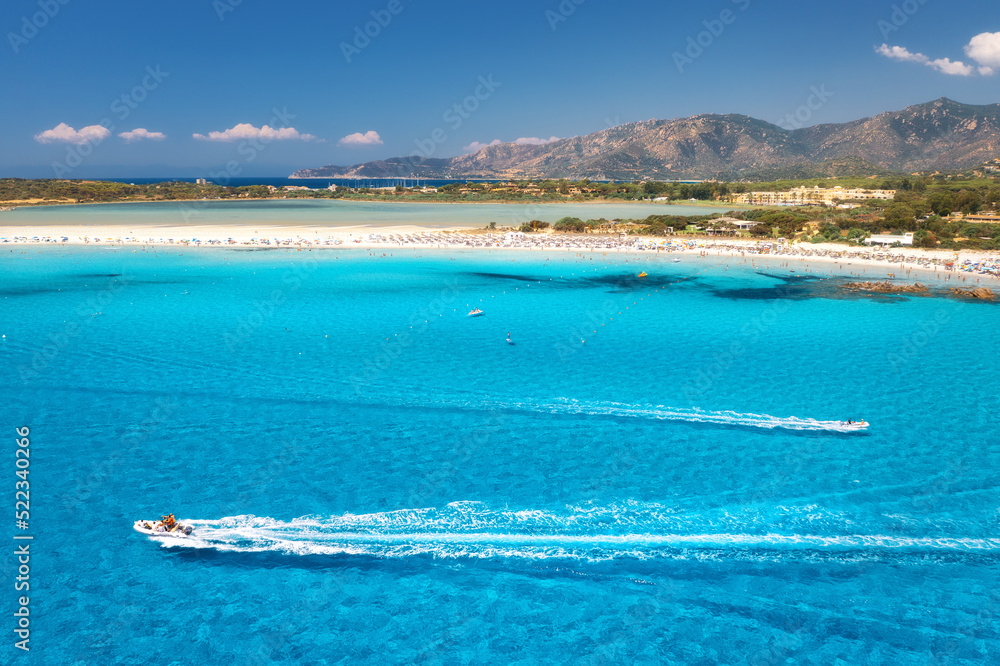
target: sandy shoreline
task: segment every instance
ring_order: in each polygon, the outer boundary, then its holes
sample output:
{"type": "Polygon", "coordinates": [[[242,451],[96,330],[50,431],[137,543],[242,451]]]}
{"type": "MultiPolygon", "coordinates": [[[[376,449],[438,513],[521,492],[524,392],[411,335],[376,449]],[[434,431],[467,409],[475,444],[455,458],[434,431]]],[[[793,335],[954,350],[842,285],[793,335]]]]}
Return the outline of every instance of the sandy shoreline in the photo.
{"type": "Polygon", "coordinates": [[[313,249],[358,248],[490,249],[535,251],[614,252],[727,256],[738,260],[764,258],[879,268],[869,277],[905,277],[909,271],[966,273],[991,282],[1000,280],[1000,253],[981,251],[946,251],[904,247],[882,250],[866,247],[811,243],[778,245],[765,241],[734,239],[686,239],[682,237],[663,237],[549,233],[509,235],[499,231],[491,233],[454,226],[430,229],[425,226],[410,225],[386,227],[358,226],[332,228],[324,225],[299,225],[289,226],[243,225],[223,226],[217,225],[153,226],[91,225],[0,226],[0,250],[22,246],[209,247],[238,248],[257,247],[313,249]]]}

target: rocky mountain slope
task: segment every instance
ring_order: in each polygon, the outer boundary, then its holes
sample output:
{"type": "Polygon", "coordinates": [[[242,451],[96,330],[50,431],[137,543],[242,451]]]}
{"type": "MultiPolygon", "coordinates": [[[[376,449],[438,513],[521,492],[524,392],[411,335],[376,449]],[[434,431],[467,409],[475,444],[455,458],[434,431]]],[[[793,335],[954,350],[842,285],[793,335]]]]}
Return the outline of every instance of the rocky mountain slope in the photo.
{"type": "Polygon", "coordinates": [[[346,177],[369,178],[404,177],[437,178],[549,178],[634,180],[639,179],[711,179],[730,180],[864,174],[870,173],[958,170],[977,166],[1000,155],[1000,104],[980,106],[962,104],[943,98],[936,101],[843,124],[827,124],[792,130],[742,115],[701,115],[687,118],[630,123],[579,137],[568,138],[544,145],[497,144],[467,155],[444,159],[394,158],[345,167],[335,166],[298,170],[292,177],[346,177]]]}

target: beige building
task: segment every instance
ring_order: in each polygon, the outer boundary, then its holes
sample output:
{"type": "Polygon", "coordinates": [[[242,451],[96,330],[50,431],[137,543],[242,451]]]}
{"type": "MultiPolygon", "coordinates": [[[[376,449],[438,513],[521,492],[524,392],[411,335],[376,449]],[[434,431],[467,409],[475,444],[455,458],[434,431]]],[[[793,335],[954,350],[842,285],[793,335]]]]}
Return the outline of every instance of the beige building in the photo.
{"type": "Polygon", "coordinates": [[[844,188],[840,186],[831,188],[811,187],[802,186],[785,191],[773,192],[765,191],[736,194],[731,197],[732,203],[738,203],[758,205],[776,205],[797,206],[820,205],[833,206],[842,201],[855,200],[893,200],[896,194],[896,190],[872,190],[856,188],[844,188]]]}

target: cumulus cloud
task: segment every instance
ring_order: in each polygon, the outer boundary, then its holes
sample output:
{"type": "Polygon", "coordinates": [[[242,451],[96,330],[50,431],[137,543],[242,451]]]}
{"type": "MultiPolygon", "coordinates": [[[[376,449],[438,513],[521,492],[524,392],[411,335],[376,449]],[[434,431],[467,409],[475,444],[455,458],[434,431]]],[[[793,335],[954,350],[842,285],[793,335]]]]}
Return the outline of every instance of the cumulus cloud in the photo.
{"type": "Polygon", "coordinates": [[[468,145],[463,147],[463,152],[468,153],[476,152],[484,148],[489,146],[498,145],[502,143],[499,139],[495,139],[488,143],[484,143],[476,141],[473,142],[468,145]]]}
{"type": "Polygon", "coordinates": [[[379,134],[373,130],[363,133],[358,132],[348,135],[340,139],[338,144],[344,146],[363,146],[382,145],[383,142],[379,134]]]}
{"type": "Polygon", "coordinates": [[[876,52],[888,58],[900,61],[908,61],[917,62],[925,64],[929,61],[928,57],[919,53],[912,53],[904,47],[896,46],[889,46],[884,43],[881,46],[876,48],[876,52]]]}
{"type": "Polygon", "coordinates": [[[522,137],[515,140],[514,143],[521,145],[542,145],[554,142],[560,140],[560,138],[552,135],[549,139],[545,139],[534,137],[522,137]]]}
{"type": "Polygon", "coordinates": [[[254,139],[266,141],[283,140],[293,140],[312,141],[318,139],[314,135],[299,133],[296,129],[291,127],[278,129],[269,127],[266,123],[260,129],[248,123],[240,123],[229,129],[222,131],[212,131],[207,136],[196,132],[192,135],[194,139],[206,141],[229,142],[254,139]]]}
{"type": "Polygon", "coordinates": [[[167,137],[164,133],[158,132],[151,132],[143,128],[137,128],[133,130],[119,133],[118,136],[130,143],[134,141],[145,140],[143,139],[158,141],[163,140],[167,137]]]}
{"type": "MultiPolygon", "coordinates": [[[[553,136],[547,139],[532,137],[521,137],[511,142],[518,145],[543,145],[560,140],[559,137],[553,136]]],[[[500,139],[495,139],[488,143],[484,143],[476,141],[468,145],[463,147],[463,151],[467,153],[475,152],[483,148],[496,145],[503,143],[500,139]]]]}
{"type": "Polygon", "coordinates": [[[943,73],[951,75],[968,76],[974,74],[975,68],[960,61],[952,61],[947,58],[942,58],[929,61],[927,65],[943,73]]]}
{"type": "Polygon", "coordinates": [[[110,136],[111,132],[106,128],[100,125],[93,125],[82,128],[78,131],[64,123],[60,123],[55,127],[35,135],[34,139],[40,143],[53,143],[58,142],[78,144],[97,143],[110,136]]]}
{"type": "MultiPolygon", "coordinates": [[[[977,72],[976,68],[961,61],[953,61],[947,58],[932,59],[922,53],[910,51],[904,47],[883,44],[875,49],[877,53],[888,58],[899,61],[912,62],[923,64],[945,74],[960,76],[970,76],[977,72]]],[[[989,66],[981,66],[978,70],[980,74],[987,75],[993,73],[989,66]]],[[[966,47],[967,54],[970,47],[966,47]]]]}
{"type": "Polygon", "coordinates": [[[994,33],[982,33],[972,38],[965,48],[966,55],[978,63],[980,74],[987,76],[992,75],[1000,65],[1000,32],[994,33]]]}

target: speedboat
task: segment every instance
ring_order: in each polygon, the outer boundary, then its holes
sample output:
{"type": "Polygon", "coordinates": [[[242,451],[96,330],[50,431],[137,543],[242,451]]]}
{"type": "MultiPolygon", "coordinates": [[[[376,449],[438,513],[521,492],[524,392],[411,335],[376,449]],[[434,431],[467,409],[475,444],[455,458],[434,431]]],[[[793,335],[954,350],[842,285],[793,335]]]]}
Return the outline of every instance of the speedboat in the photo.
{"type": "Polygon", "coordinates": [[[481,309],[477,308],[476,308],[469,312],[467,316],[470,317],[475,317],[482,316],[485,314],[481,309]]]}
{"type": "Polygon", "coordinates": [[[192,527],[188,525],[184,525],[178,522],[172,530],[168,530],[163,522],[158,520],[137,520],[133,526],[136,531],[151,537],[178,538],[185,538],[190,537],[193,531],[192,527]]]}
{"type": "Polygon", "coordinates": [[[849,430],[865,430],[869,427],[869,423],[863,420],[859,421],[846,421],[841,424],[844,429],[849,430]]]}

